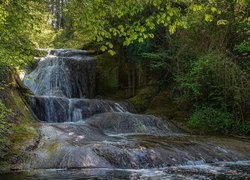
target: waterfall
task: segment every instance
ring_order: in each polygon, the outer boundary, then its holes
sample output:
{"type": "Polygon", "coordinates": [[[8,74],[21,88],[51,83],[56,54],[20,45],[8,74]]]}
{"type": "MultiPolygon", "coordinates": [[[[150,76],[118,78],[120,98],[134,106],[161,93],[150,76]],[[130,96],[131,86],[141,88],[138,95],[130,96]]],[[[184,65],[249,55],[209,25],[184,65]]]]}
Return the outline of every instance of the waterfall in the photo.
{"type": "Polygon", "coordinates": [[[73,98],[82,98],[86,97],[91,98],[94,96],[95,90],[95,67],[93,57],[86,56],[84,52],[76,54],[69,54],[70,51],[56,50],[51,50],[49,54],[45,57],[40,59],[36,68],[30,74],[25,77],[24,84],[28,87],[33,91],[34,95],[39,96],[51,96],[73,98]]]}
{"type": "Polygon", "coordinates": [[[36,68],[24,78],[24,83],[34,94],[34,96],[29,96],[28,99],[32,109],[36,115],[41,121],[50,122],[59,122],[80,121],[99,113],[110,112],[127,112],[131,110],[127,104],[95,99],[87,99],[89,98],[93,98],[95,94],[95,70],[94,57],[89,56],[87,51],[75,50],[49,50],[47,56],[40,59],[36,68]]]}
{"type": "Polygon", "coordinates": [[[129,103],[123,102],[118,102],[102,99],[95,99],[95,77],[96,73],[95,58],[91,52],[80,50],[72,50],[57,49],[53,50],[48,50],[47,56],[40,59],[34,70],[29,74],[24,77],[24,83],[34,94],[26,97],[31,109],[40,121],[41,138],[37,147],[31,152],[27,162],[23,164],[23,169],[45,169],[78,168],[128,168],[132,169],[162,167],[171,165],[182,164],[182,165],[212,162],[224,160],[229,161],[243,160],[250,159],[249,155],[250,143],[246,141],[243,146],[241,141],[234,139],[216,139],[208,137],[200,137],[187,134],[168,119],[163,120],[160,118],[150,115],[136,114],[135,110],[129,103]]]}

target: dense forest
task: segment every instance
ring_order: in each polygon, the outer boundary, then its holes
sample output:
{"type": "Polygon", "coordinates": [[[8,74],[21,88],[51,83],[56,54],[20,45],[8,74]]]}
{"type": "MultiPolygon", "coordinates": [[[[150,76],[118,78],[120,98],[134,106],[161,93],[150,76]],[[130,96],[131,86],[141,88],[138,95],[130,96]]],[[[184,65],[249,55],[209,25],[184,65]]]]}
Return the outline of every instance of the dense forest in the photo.
{"type": "MultiPolygon", "coordinates": [[[[126,99],[132,103],[138,111],[169,117],[177,120],[194,132],[201,133],[250,134],[250,64],[249,53],[250,49],[249,38],[249,0],[201,1],[178,0],[174,1],[162,0],[86,0],[82,1],[74,0],[20,1],[10,0],[0,2],[0,67],[1,89],[11,86],[7,80],[9,75],[21,71],[24,67],[29,66],[33,63],[33,57],[39,55],[35,48],[73,48],[93,50],[106,60],[98,61],[99,73],[98,95],[111,98],[126,99]]],[[[14,112],[1,101],[1,121],[0,128],[1,132],[6,130],[8,116],[14,112]]]]}

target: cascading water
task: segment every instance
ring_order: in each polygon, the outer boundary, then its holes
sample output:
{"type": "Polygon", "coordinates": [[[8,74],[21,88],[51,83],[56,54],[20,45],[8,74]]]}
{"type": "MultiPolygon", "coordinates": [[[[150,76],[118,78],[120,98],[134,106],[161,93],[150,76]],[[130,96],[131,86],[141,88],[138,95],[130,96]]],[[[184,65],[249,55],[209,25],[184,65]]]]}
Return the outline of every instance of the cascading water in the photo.
{"type": "Polygon", "coordinates": [[[35,96],[29,96],[28,99],[32,109],[40,121],[53,122],[58,122],[79,121],[99,113],[110,112],[127,112],[133,110],[125,103],[117,103],[109,101],[94,99],[85,99],[88,98],[93,98],[95,91],[95,71],[94,58],[87,55],[89,52],[77,50],[50,50],[47,56],[41,59],[34,71],[25,77],[24,84],[31,89],[35,96]]]}
{"type": "Polygon", "coordinates": [[[169,120],[163,120],[154,116],[134,114],[134,109],[127,103],[120,103],[107,100],[95,99],[95,68],[94,57],[90,55],[87,51],[73,50],[50,50],[47,57],[41,58],[37,66],[30,74],[25,77],[24,83],[33,91],[34,95],[28,97],[28,101],[33,112],[41,122],[41,138],[38,147],[29,153],[29,160],[22,165],[23,169],[48,169],[71,168],[132,168],[132,169],[164,167],[181,164],[184,165],[191,162],[201,162],[206,163],[210,162],[227,161],[250,160],[250,141],[245,141],[243,146],[240,140],[231,138],[232,139],[192,136],[184,133],[169,120]]]}
{"type": "Polygon", "coordinates": [[[85,55],[86,51],[76,51],[54,50],[50,51],[47,57],[41,58],[37,66],[34,71],[25,77],[24,83],[28,87],[33,91],[36,96],[51,96],[73,98],[82,98],[87,97],[91,98],[94,97],[95,87],[95,67],[93,57],[87,56],[85,55]],[[75,52],[74,54],[70,54],[69,52],[75,52]]]}

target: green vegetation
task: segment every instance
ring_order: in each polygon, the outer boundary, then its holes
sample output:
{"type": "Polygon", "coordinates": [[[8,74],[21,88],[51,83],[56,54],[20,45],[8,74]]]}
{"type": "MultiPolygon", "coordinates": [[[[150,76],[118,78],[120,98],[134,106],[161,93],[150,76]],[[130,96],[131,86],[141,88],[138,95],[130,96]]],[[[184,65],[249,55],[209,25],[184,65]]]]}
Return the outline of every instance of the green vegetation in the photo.
{"type": "Polygon", "coordinates": [[[218,110],[208,107],[203,107],[195,111],[189,119],[188,124],[189,127],[195,129],[199,132],[204,133],[224,133],[228,134],[230,131],[232,127],[233,123],[233,121],[230,115],[230,114],[222,112],[218,110]]]}
{"type": "Polygon", "coordinates": [[[145,112],[147,109],[150,103],[154,97],[158,92],[158,89],[152,86],[148,86],[138,91],[138,93],[133,97],[129,99],[129,102],[132,103],[137,111],[138,112],[145,112]]]}
{"type": "Polygon", "coordinates": [[[11,123],[8,122],[8,119],[11,115],[12,111],[5,106],[1,101],[0,103],[0,159],[4,158],[7,152],[6,152],[10,143],[9,139],[7,138],[10,134],[9,130],[11,126],[11,123]]]}
{"type": "Polygon", "coordinates": [[[1,65],[4,64],[12,69],[21,66],[23,66],[33,59],[34,49],[35,48],[40,46],[35,46],[35,44],[39,45],[38,44],[43,38],[50,39],[47,33],[48,29],[46,31],[42,31],[47,22],[45,10],[45,2],[35,1],[25,1],[17,0],[19,1],[12,0],[1,2],[0,7],[0,61],[1,65]]]}
{"type": "Polygon", "coordinates": [[[177,81],[179,86],[188,98],[197,105],[201,106],[205,104],[210,105],[214,107],[223,109],[233,113],[239,116],[238,119],[244,122],[244,114],[237,114],[237,112],[245,113],[247,110],[246,104],[250,97],[250,86],[247,72],[236,63],[232,59],[227,57],[223,54],[215,53],[209,53],[205,55],[198,58],[191,66],[188,73],[183,76],[177,75],[177,81]]]}
{"type": "Polygon", "coordinates": [[[245,134],[249,134],[250,132],[250,128],[249,123],[241,124],[236,123],[233,119],[231,114],[230,113],[219,110],[209,107],[201,107],[195,111],[189,119],[188,122],[188,127],[194,130],[198,133],[205,134],[228,134],[232,133],[245,134]]]}
{"type": "Polygon", "coordinates": [[[47,153],[52,154],[55,152],[57,152],[55,151],[59,148],[59,144],[58,143],[54,143],[50,145],[47,150],[47,153]]]}

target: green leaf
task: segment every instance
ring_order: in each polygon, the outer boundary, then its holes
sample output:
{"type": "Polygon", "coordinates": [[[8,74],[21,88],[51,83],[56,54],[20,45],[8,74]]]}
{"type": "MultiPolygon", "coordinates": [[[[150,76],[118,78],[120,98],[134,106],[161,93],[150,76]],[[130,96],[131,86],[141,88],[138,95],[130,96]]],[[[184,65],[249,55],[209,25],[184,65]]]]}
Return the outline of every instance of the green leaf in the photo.
{"type": "Polygon", "coordinates": [[[113,44],[109,42],[107,42],[106,44],[111,50],[113,48],[113,44]]]}
{"type": "Polygon", "coordinates": [[[215,7],[211,7],[211,11],[214,12],[218,11],[217,10],[215,7]]]}
{"type": "Polygon", "coordinates": [[[107,50],[107,47],[103,45],[100,47],[101,52],[102,51],[103,52],[107,50]]]}
{"type": "Polygon", "coordinates": [[[205,14],[205,21],[210,22],[214,21],[213,20],[213,16],[208,14],[205,14]]]}
{"type": "Polygon", "coordinates": [[[193,5],[189,8],[191,8],[191,10],[196,11],[201,11],[202,10],[202,6],[200,5],[193,5]]]}
{"type": "Polygon", "coordinates": [[[218,20],[217,23],[217,25],[227,25],[228,23],[228,21],[226,20],[218,20]]]}
{"type": "Polygon", "coordinates": [[[171,25],[170,27],[169,25],[169,30],[170,34],[174,34],[176,31],[176,26],[175,25],[171,25]]]}
{"type": "Polygon", "coordinates": [[[116,52],[112,50],[109,50],[108,53],[112,56],[116,55],[116,52]]]}

